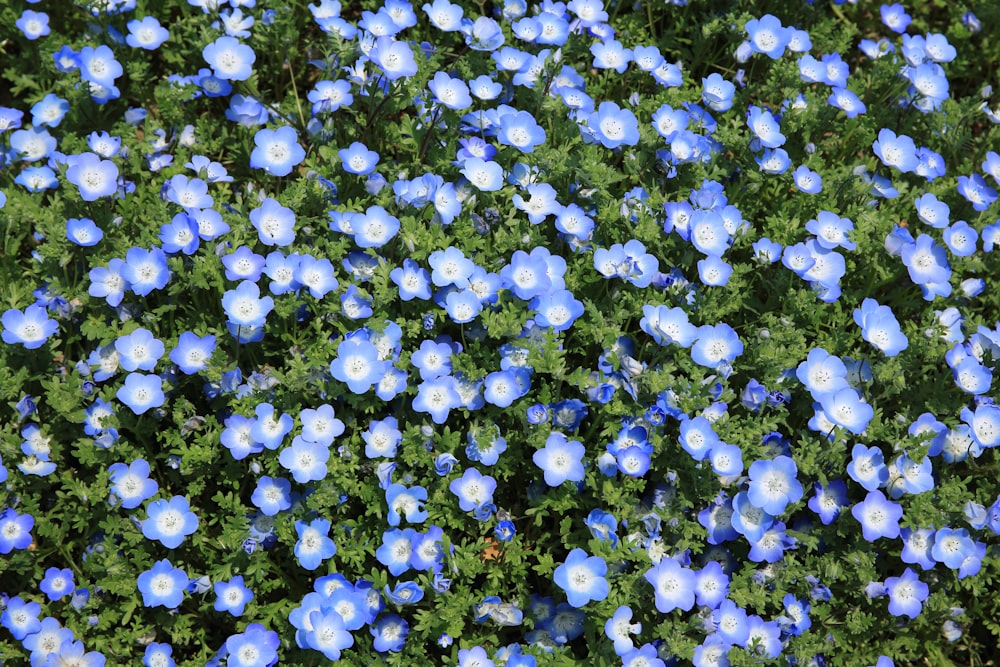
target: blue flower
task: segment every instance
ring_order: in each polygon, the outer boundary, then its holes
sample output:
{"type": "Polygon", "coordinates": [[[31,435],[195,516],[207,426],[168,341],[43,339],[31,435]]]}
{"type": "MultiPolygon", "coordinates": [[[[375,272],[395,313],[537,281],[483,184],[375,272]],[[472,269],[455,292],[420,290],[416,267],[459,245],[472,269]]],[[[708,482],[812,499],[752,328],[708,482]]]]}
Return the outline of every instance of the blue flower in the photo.
{"type": "Polygon", "coordinates": [[[274,307],[273,299],[269,296],[260,297],[260,289],[255,283],[248,280],[242,280],[235,289],[225,291],[222,300],[222,305],[230,323],[239,326],[253,327],[263,325],[268,314],[274,307]]]}
{"type": "Polygon", "coordinates": [[[803,488],[796,478],[797,470],[794,460],[786,456],[779,456],[770,461],[759,460],[754,462],[749,469],[750,484],[747,493],[748,498],[753,505],[774,516],[782,514],[789,504],[796,502],[803,496],[803,488]]]}
{"type": "Polygon", "coordinates": [[[123,463],[115,463],[108,467],[111,484],[111,492],[120,499],[122,508],[134,509],[147,499],[155,495],[159,488],[156,481],[149,478],[150,466],[145,460],[140,458],[127,465],[123,463]]]}
{"type": "Polygon", "coordinates": [[[409,625],[406,620],[395,614],[388,614],[380,617],[375,625],[370,628],[370,632],[373,637],[373,648],[380,653],[402,651],[409,631],[409,625]]]}
{"type": "Polygon", "coordinates": [[[685,611],[689,611],[693,608],[695,601],[696,574],[689,569],[682,566],[675,560],[671,558],[663,557],[658,564],[645,572],[644,577],[654,588],[654,600],[657,610],[665,614],[679,608],[685,611]]]}
{"type": "Polygon", "coordinates": [[[338,154],[342,162],[343,169],[350,174],[361,175],[365,175],[373,173],[379,161],[379,154],[373,150],[369,150],[363,143],[357,142],[352,142],[350,146],[339,151],[338,154]]]}
{"type": "Polygon", "coordinates": [[[407,42],[399,41],[383,36],[376,39],[375,46],[369,51],[368,56],[371,62],[379,68],[388,81],[392,82],[402,78],[409,78],[417,73],[418,67],[411,49],[407,42]]]}
{"type": "Polygon", "coordinates": [[[785,143],[785,137],[781,134],[778,122],[770,111],[756,106],[751,106],[748,111],[747,122],[748,126],[754,134],[761,145],[770,148],[777,148],[781,146],[785,143]]]}
{"type": "Polygon", "coordinates": [[[929,594],[929,588],[927,584],[919,580],[918,575],[908,566],[900,577],[890,577],[885,580],[885,587],[890,599],[888,607],[888,612],[894,616],[907,616],[914,619],[922,612],[922,604],[927,598],[929,594]]]}
{"type": "Polygon", "coordinates": [[[118,184],[119,170],[113,161],[101,159],[97,154],[85,152],[80,154],[67,157],[66,162],[67,166],[66,177],[69,182],[78,187],[81,198],[85,201],[92,201],[113,195],[118,191],[118,184]]]}
{"type": "Polygon", "coordinates": [[[250,167],[254,169],[262,169],[269,174],[280,177],[289,175],[293,168],[304,160],[306,154],[304,149],[298,144],[296,132],[292,127],[286,125],[274,130],[264,129],[258,130],[254,137],[255,147],[250,156],[250,167]]]}
{"type": "Polygon", "coordinates": [[[452,481],[449,485],[451,492],[458,497],[460,509],[465,512],[472,511],[492,502],[497,483],[493,477],[483,475],[473,468],[467,468],[461,477],[452,481]]]}
{"type": "Polygon", "coordinates": [[[246,605],[255,598],[252,591],[244,585],[244,580],[242,576],[235,576],[229,581],[218,581],[213,585],[216,598],[214,609],[220,612],[227,612],[236,617],[241,616],[244,612],[246,605]]]}
{"type": "Polygon", "coordinates": [[[337,550],[334,541],[329,537],[330,523],[327,519],[317,518],[308,523],[304,521],[296,521],[295,526],[298,539],[294,548],[294,553],[300,565],[307,570],[316,570],[322,562],[334,556],[337,550]]]}
{"type": "Polygon", "coordinates": [[[607,571],[607,565],[602,558],[595,556],[590,556],[582,549],[573,549],[567,556],[565,561],[555,569],[553,576],[554,583],[562,589],[566,594],[569,604],[578,608],[584,606],[591,601],[600,601],[606,599],[609,592],[608,582],[605,578],[607,571]]]}
{"type": "Polygon", "coordinates": [[[0,625],[8,629],[15,640],[21,641],[29,635],[38,633],[42,627],[39,617],[41,607],[38,602],[26,602],[19,595],[9,599],[3,612],[0,616],[0,625]]]}
{"type": "Polygon", "coordinates": [[[137,415],[141,415],[151,408],[157,408],[163,405],[165,401],[165,396],[162,389],[162,379],[157,375],[138,373],[130,373],[126,378],[124,384],[118,388],[116,395],[117,399],[126,405],[137,415]]]}
{"type": "Polygon", "coordinates": [[[39,588],[46,596],[51,601],[56,601],[67,595],[71,595],[76,588],[72,571],[68,568],[60,569],[51,567],[46,570],[44,578],[39,584],[39,588]]]}
{"type": "Polygon", "coordinates": [[[125,38],[128,45],[134,48],[140,48],[151,51],[155,50],[167,40],[169,36],[167,29],[163,28],[157,19],[150,15],[140,19],[132,20],[127,23],[129,33],[125,38]]]}
{"type": "Polygon", "coordinates": [[[199,522],[195,514],[191,512],[188,500],[183,496],[174,496],[168,500],[159,500],[151,503],[147,508],[147,519],[142,522],[142,532],[147,539],[156,540],[168,548],[174,549],[181,544],[186,536],[193,534],[197,529],[199,522]]]}
{"type": "Polygon", "coordinates": [[[568,439],[565,435],[559,432],[553,432],[548,437],[544,448],[536,451],[533,455],[533,460],[536,465],[543,470],[546,484],[551,487],[559,486],[566,481],[578,482],[584,480],[584,468],[582,460],[585,453],[585,448],[580,442],[568,439]]]}
{"type": "Polygon", "coordinates": [[[49,17],[45,12],[37,12],[25,9],[15,23],[16,27],[20,30],[26,39],[33,41],[50,34],[49,17]]]}
{"type": "Polygon", "coordinates": [[[295,240],[295,215],[291,209],[280,205],[276,200],[268,197],[263,200],[260,207],[252,210],[249,215],[250,220],[257,232],[260,242],[268,246],[288,246],[295,240]]]}
{"type": "Polygon", "coordinates": [[[781,57],[792,39],[793,29],[782,26],[779,19],[770,14],[766,14],[759,19],[752,19],[745,24],[745,29],[748,35],[752,50],[757,53],[762,53],[773,59],[777,59],[781,57]]]}
{"type": "Polygon", "coordinates": [[[177,345],[170,353],[169,358],[185,374],[192,375],[206,369],[208,360],[212,355],[216,346],[216,336],[208,335],[201,338],[192,332],[187,331],[180,334],[177,345]]]}
{"type": "Polygon", "coordinates": [[[322,480],[327,474],[326,462],[328,461],[330,452],[328,446],[306,440],[301,436],[296,436],[289,447],[283,449],[279,455],[279,462],[285,469],[290,471],[296,481],[303,484],[312,481],[322,480]]]}
{"type": "Polygon", "coordinates": [[[427,519],[428,514],[421,504],[427,501],[427,490],[421,486],[408,488],[401,484],[389,484],[386,490],[386,501],[388,506],[387,523],[391,526],[398,526],[401,520],[401,514],[405,516],[406,520],[411,523],[421,523],[427,519]]]}
{"type": "Polygon", "coordinates": [[[605,147],[612,149],[625,145],[633,146],[637,144],[640,138],[637,119],[629,109],[624,109],[612,102],[602,102],[597,109],[588,116],[586,126],[591,136],[605,147]]]}
{"type": "Polygon", "coordinates": [[[183,594],[189,583],[189,579],[184,571],[173,566],[168,559],[161,559],[151,569],[140,574],[137,581],[137,587],[143,597],[143,605],[148,608],[160,606],[175,610],[183,600],[183,594]]]}
{"type": "Polygon", "coordinates": [[[253,67],[256,57],[254,50],[250,47],[241,43],[236,38],[229,36],[222,36],[202,49],[202,56],[211,68],[215,77],[227,81],[243,81],[249,79],[253,71],[253,67]]]}
{"type": "Polygon", "coordinates": [[[337,357],[330,363],[330,373],[336,379],[347,384],[351,392],[357,394],[364,394],[381,379],[388,369],[390,362],[380,360],[377,348],[371,343],[365,340],[349,339],[340,342],[337,349],[337,357]]]}
{"type": "Polygon", "coordinates": [[[228,654],[227,667],[265,667],[276,663],[278,659],[277,651],[280,645],[280,640],[276,632],[267,630],[260,624],[254,623],[247,626],[244,632],[230,636],[225,643],[225,649],[228,654]]]}
{"type": "MultiPolygon", "coordinates": [[[[150,250],[134,247],[128,250],[124,264],[120,265],[120,275],[124,280],[129,289],[138,296],[146,296],[155,289],[163,289],[169,281],[170,275],[166,255],[160,248],[154,248],[150,250]]],[[[112,276],[107,276],[113,281],[109,288],[108,300],[111,304],[111,288],[118,287],[112,276]]],[[[109,273],[113,271],[112,265],[114,260],[109,263],[109,273]]]]}
{"type": "Polygon", "coordinates": [[[58,331],[58,325],[56,321],[49,319],[46,308],[33,303],[22,311],[15,309],[10,309],[4,312],[1,319],[3,327],[2,340],[9,345],[21,344],[27,349],[36,349],[40,347],[54,334],[58,331]]]}
{"type": "Polygon", "coordinates": [[[893,167],[904,173],[913,172],[917,166],[916,146],[911,138],[905,135],[897,135],[886,127],[879,131],[878,139],[873,143],[873,151],[885,166],[893,167]]]}
{"type": "Polygon", "coordinates": [[[875,490],[868,493],[864,501],[856,504],[852,507],[852,514],[862,527],[864,539],[869,542],[873,542],[880,537],[892,539],[899,537],[900,531],[899,522],[902,517],[903,509],[899,504],[889,501],[881,491],[875,490]]]}

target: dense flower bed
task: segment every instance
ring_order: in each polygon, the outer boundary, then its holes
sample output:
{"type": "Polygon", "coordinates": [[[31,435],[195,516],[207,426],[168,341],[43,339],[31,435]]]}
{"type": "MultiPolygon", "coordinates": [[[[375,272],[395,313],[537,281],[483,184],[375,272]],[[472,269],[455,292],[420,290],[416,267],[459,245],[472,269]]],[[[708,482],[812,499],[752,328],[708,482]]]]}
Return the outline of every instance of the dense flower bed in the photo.
{"type": "Polygon", "coordinates": [[[987,79],[997,64],[997,8],[807,3],[526,1],[428,4],[283,0],[98,0],[71,5],[29,0],[4,7],[0,104],[0,221],[3,225],[0,468],[0,656],[12,665],[369,664],[668,666],[965,664],[992,653],[1000,628],[996,593],[1000,423],[992,381],[1000,351],[998,118],[987,79]]]}

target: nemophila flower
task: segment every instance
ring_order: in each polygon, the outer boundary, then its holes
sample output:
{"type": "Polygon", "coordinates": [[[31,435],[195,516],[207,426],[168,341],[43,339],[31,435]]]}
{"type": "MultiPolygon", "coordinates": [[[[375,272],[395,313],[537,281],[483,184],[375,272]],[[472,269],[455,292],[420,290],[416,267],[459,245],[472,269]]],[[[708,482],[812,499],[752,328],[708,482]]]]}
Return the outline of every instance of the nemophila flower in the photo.
{"type": "Polygon", "coordinates": [[[569,604],[578,608],[584,606],[591,601],[600,601],[606,599],[609,592],[608,582],[605,578],[607,571],[607,565],[602,558],[595,556],[590,556],[582,549],[573,549],[567,556],[564,562],[555,569],[553,576],[554,583],[566,593],[569,604]]]}
{"type": "Polygon", "coordinates": [[[675,560],[671,558],[662,558],[658,564],[645,572],[644,577],[653,587],[654,591],[656,609],[662,613],[668,613],[678,608],[684,611],[690,611],[694,605],[695,595],[696,576],[694,572],[682,566],[675,560]]]}
{"type": "Polygon", "coordinates": [[[11,309],[4,312],[0,321],[3,325],[2,340],[9,345],[20,344],[27,349],[36,349],[40,347],[54,334],[58,331],[58,325],[56,321],[48,318],[47,308],[34,303],[23,310],[11,309]]]}
{"type": "Polygon", "coordinates": [[[113,50],[104,44],[97,47],[84,46],[77,55],[80,76],[83,81],[88,82],[107,88],[114,88],[114,81],[124,73],[121,64],[115,59],[113,50]]]}
{"type": "Polygon", "coordinates": [[[796,376],[805,386],[814,398],[826,393],[840,390],[849,386],[847,379],[847,370],[842,360],[821,348],[812,348],[806,360],[799,364],[796,370],[796,376]]]}
{"type": "MultiPolygon", "coordinates": [[[[702,100],[708,107],[715,111],[724,112],[732,108],[735,85],[725,79],[719,73],[711,73],[707,78],[702,79],[702,100]]],[[[654,116],[654,127],[658,127],[655,114],[654,116]]],[[[686,113],[684,125],[686,128],[686,113]]],[[[684,129],[684,127],[680,127],[677,129],[684,129]]]]}
{"type": "Polygon", "coordinates": [[[357,142],[352,142],[350,146],[339,151],[338,154],[341,160],[343,169],[350,174],[361,175],[366,175],[374,172],[379,161],[379,154],[373,150],[369,150],[363,143],[357,142]]]}
{"type": "Polygon", "coordinates": [[[278,659],[278,649],[280,645],[280,640],[277,633],[265,629],[262,625],[254,623],[247,626],[244,632],[230,636],[225,643],[225,650],[228,655],[227,662],[227,667],[267,667],[276,663],[278,659]]]}
{"type": "Polygon", "coordinates": [[[253,209],[249,215],[251,223],[257,231],[260,242],[268,246],[285,246],[291,244],[295,238],[295,216],[292,210],[279,204],[276,200],[269,197],[263,200],[260,207],[253,209]]]}
{"type": "Polygon", "coordinates": [[[113,463],[107,468],[111,479],[111,491],[121,502],[121,506],[127,509],[134,509],[140,505],[147,499],[153,497],[160,488],[156,481],[149,478],[149,463],[144,459],[137,459],[126,466],[124,463],[113,463]]]}
{"type": "Polygon", "coordinates": [[[469,468],[464,471],[462,476],[452,481],[449,485],[450,491],[458,498],[460,509],[465,512],[473,511],[493,502],[493,494],[496,489],[497,481],[492,477],[483,475],[473,468],[469,468]]]}
{"type": "Polygon", "coordinates": [[[68,568],[62,569],[51,567],[46,570],[44,578],[39,584],[39,588],[46,596],[51,601],[56,601],[67,595],[70,595],[76,588],[72,571],[68,568]]]}
{"type": "Polygon", "coordinates": [[[68,101],[53,94],[49,93],[41,100],[32,106],[31,110],[32,116],[32,124],[36,126],[45,125],[52,127],[57,127],[60,123],[70,107],[68,101]]]}
{"type": "Polygon", "coordinates": [[[902,4],[896,3],[889,5],[880,5],[880,14],[883,24],[891,30],[899,34],[905,33],[912,19],[906,12],[902,4]]]}
{"type": "Polygon", "coordinates": [[[902,528],[900,536],[904,545],[900,557],[903,562],[909,564],[919,564],[923,570],[931,570],[935,565],[935,561],[931,553],[935,540],[935,530],[931,529],[918,529],[902,528]]]}
{"type": "Polygon", "coordinates": [[[797,470],[794,460],[786,456],[779,456],[770,461],[762,460],[755,461],[749,468],[750,483],[747,493],[748,498],[753,505],[774,516],[782,514],[788,505],[798,501],[803,496],[803,488],[796,478],[797,470]]]}
{"type": "Polygon", "coordinates": [[[688,113],[682,109],[674,109],[668,105],[664,104],[652,115],[652,123],[654,128],[666,142],[671,142],[681,132],[687,129],[689,118],[688,113]]]}
{"type": "Polygon", "coordinates": [[[164,351],[164,344],[149,331],[140,327],[127,336],[118,337],[114,344],[119,356],[119,364],[126,371],[135,371],[139,370],[148,371],[154,370],[157,361],[162,355],[164,351]]]}
{"type": "Polygon", "coordinates": [[[327,446],[306,440],[300,436],[296,436],[289,447],[283,449],[279,455],[279,463],[291,473],[296,482],[304,484],[309,482],[322,480],[327,475],[327,468],[326,463],[329,458],[330,451],[327,446]]]}
{"type": "Polygon", "coordinates": [[[140,574],[137,581],[137,586],[143,598],[144,606],[148,608],[160,606],[175,610],[183,600],[183,595],[189,583],[188,577],[183,570],[176,568],[166,559],[160,559],[151,569],[140,574]]]}
{"type": "Polygon", "coordinates": [[[113,195],[117,192],[119,171],[114,162],[102,159],[96,154],[89,152],[85,152],[80,154],[69,156],[66,161],[67,166],[66,177],[69,182],[78,187],[81,198],[85,201],[95,201],[100,198],[113,195]]]}
{"type": "Polygon", "coordinates": [[[200,337],[192,332],[182,332],[179,337],[177,345],[170,353],[169,358],[184,373],[190,375],[195,374],[207,368],[207,362],[214,352],[216,345],[216,337],[211,335],[200,337]]]}
{"type": "Polygon", "coordinates": [[[222,36],[206,46],[202,51],[203,58],[212,69],[214,76],[224,81],[243,81],[249,79],[253,71],[253,65],[256,59],[256,54],[250,46],[243,44],[233,36],[222,36]]]}
{"type": "Polygon", "coordinates": [[[450,375],[446,375],[421,382],[417,387],[417,395],[412,402],[412,408],[417,411],[430,414],[435,424],[442,424],[446,422],[451,409],[462,406],[462,399],[457,389],[457,380],[450,375]]]}
{"type": "Polygon", "coordinates": [[[914,619],[922,612],[922,604],[927,598],[929,594],[929,588],[927,584],[919,580],[918,575],[908,566],[900,577],[890,577],[885,580],[885,587],[890,599],[888,607],[888,612],[894,616],[907,616],[914,619]]]}
{"type": "Polygon", "coordinates": [[[604,629],[605,635],[614,642],[614,648],[616,655],[623,656],[634,648],[634,644],[630,635],[642,633],[642,623],[632,623],[633,610],[627,606],[620,606],[611,617],[605,622],[604,629]]]}
{"type": "Polygon", "coordinates": [[[781,134],[778,122],[770,111],[756,106],[751,106],[748,111],[747,120],[748,127],[754,134],[761,145],[770,148],[777,148],[785,143],[785,137],[781,134]]]}
{"type": "Polygon", "coordinates": [[[263,476],[258,481],[255,489],[251,497],[251,502],[267,516],[275,516],[280,512],[291,508],[291,483],[285,478],[272,478],[268,476],[263,476]]]}
{"type": "Polygon", "coordinates": [[[889,307],[879,305],[875,300],[866,298],[863,302],[861,308],[854,310],[854,320],[862,330],[862,337],[888,357],[895,356],[908,347],[908,339],[901,331],[898,322],[889,307]]]}
{"type": "Polygon", "coordinates": [[[27,602],[19,596],[15,596],[7,600],[5,608],[0,618],[0,625],[8,629],[15,640],[21,641],[29,635],[36,634],[41,630],[42,625],[39,619],[41,608],[39,602],[27,602]]]}
{"type": "Polygon", "coordinates": [[[220,213],[212,209],[204,209],[188,211],[185,213],[194,220],[197,225],[199,237],[205,241],[213,240],[229,232],[231,227],[222,220],[220,213]]]}
{"type": "Polygon", "coordinates": [[[566,481],[578,482],[584,480],[584,472],[583,457],[585,453],[585,448],[580,442],[568,439],[565,435],[559,432],[553,432],[548,437],[544,448],[536,451],[533,455],[533,460],[536,465],[543,470],[546,484],[551,487],[559,486],[566,481]]]}
{"type": "Polygon", "coordinates": [[[722,286],[727,285],[733,270],[732,266],[727,263],[719,256],[712,255],[698,261],[699,278],[704,285],[709,286],[722,286]]]}
{"type": "Polygon", "coordinates": [[[500,190],[504,184],[504,174],[503,169],[498,163],[471,156],[464,161],[461,172],[470,183],[480,191],[489,192],[500,190]]]}
{"type": "Polygon", "coordinates": [[[162,27],[158,20],[150,15],[146,17],[129,21],[126,26],[130,32],[125,39],[126,43],[133,48],[141,48],[147,50],[155,50],[169,38],[169,33],[167,29],[162,27]]]}
{"type": "Polygon", "coordinates": [[[422,485],[409,488],[401,484],[392,483],[388,486],[385,491],[388,510],[386,522],[391,526],[398,526],[403,515],[408,523],[421,523],[425,521],[428,515],[422,504],[427,501],[427,491],[422,485]]]}
{"type": "Polygon", "coordinates": [[[558,290],[537,297],[530,302],[531,308],[536,312],[535,321],[538,326],[549,327],[556,331],[567,331],[579,317],[584,314],[584,305],[568,290],[558,290]]]}
{"type": "Polygon", "coordinates": [[[965,528],[955,529],[944,527],[936,531],[931,552],[933,559],[951,569],[956,570],[960,568],[967,557],[974,554],[976,545],[965,528]]]}
{"type": "Polygon", "coordinates": [[[25,168],[15,177],[14,182],[22,186],[29,192],[35,193],[50,189],[55,189],[59,187],[59,182],[54,171],[50,168],[46,166],[40,167],[29,167],[25,168]]]}
{"type": "Polygon", "coordinates": [[[431,291],[430,287],[431,277],[429,272],[412,259],[407,258],[403,260],[403,266],[393,269],[390,273],[390,279],[398,286],[400,299],[404,301],[409,301],[415,298],[426,300],[431,299],[431,291]]]}
{"type": "Polygon", "coordinates": [[[364,248],[379,248],[396,236],[400,228],[400,221],[380,206],[370,206],[364,214],[355,216],[351,223],[354,231],[354,239],[358,246],[364,248]]]}
{"type": "Polygon", "coordinates": [[[255,283],[248,280],[242,280],[235,289],[226,291],[223,296],[222,303],[226,315],[231,323],[237,326],[253,327],[263,325],[267,316],[274,307],[273,299],[269,296],[261,297],[259,288],[255,283]]]}
{"type": "Polygon", "coordinates": [[[459,5],[453,4],[447,0],[435,0],[430,4],[423,4],[422,9],[427,15],[432,24],[438,29],[444,32],[453,32],[459,30],[463,17],[463,8],[459,5]]]}
{"type": "Polygon", "coordinates": [[[623,109],[613,102],[602,102],[597,109],[588,116],[586,125],[591,135],[606,148],[613,149],[625,145],[633,146],[638,143],[640,136],[638,126],[638,121],[633,113],[627,108],[623,109]]]}
{"type": "Polygon", "coordinates": [[[162,389],[162,379],[157,375],[138,373],[133,372],[127,376],[124,383],[116,392],[116,398],[130,408],[135,414],[140,415],[152,408],[157,408],[163,405],[165,401],[165,396],[162,389]]]}
{"type": "Polygon", "coordinates": [[[330,523],[327,519],[317,518],[308,523],[304,521],[296,521],[295,527],[298,538],[294,550],[295,555],[300,565],[307,570],[316,570],[322,562],[334,556],[337,550],[334,541],[329,537],[330,523]]]}
{"type": "Polygon", "coordinates": [[[978,174],[973,174],[970,176],[959,176],[958,181],[957,190],[973,207],[977,211],[985,211],[998,197],[997,190],[988,185],[984,179],[978,174]]]}
{"type": "Polygon", "coordinates": [[[323,258],[318,259],[310,255],[300,255],[298,259],[298,263],[294,276],[294,281],[308,288],[310,295],[317,299],[321,299],[328,293],[337,288],[339,284],[335,276],[335,269],[329,259],[323,258]]]}
{"type": "Polygon", "coordinates": [[[724,322],[714,326],[706,325],[698,328],[696,340],[691,347],[691,356],[693,361],[698,364],[710,368],[716,368],[721,363],[731,363],[744,352],[744,346],[733,328],[724,322]]]}
{"type": "Polygon", "coordinates": [[[159,500],[151,503],[147,508],[147,519],[142,522],[142,533],[148,539],[158,541],[165,546],[172,549],[180,545],[186,536],[193,534],[197,529],[199,521],[196,515],[191,511],[187,498],[183,496],[174,496],[168,500],[159,500]]]}
{"type": "Polygon", "coordinates": [[[762,172],[770,174],[782,174],[791,166],[791,160],[786,151],[781,147],[776,149],[766,149],[760,156],[756,156],[755,160],[762,172]]]}
{"type": "Polygon", "coordinates": [[[220,441],[229,451],[235,460],[241,460],[252,454],[263,452],[263,445],[253,440],[251,433],[255,420],[238,414],[233,414],[224,420],[225,428],[221,434],[220,441]]]}
{"type": "Polygon", "coordinates": [[[875,490],[868,493],[865,500],[854,505],[851,510],[852,514],[862,527],[864,539],[869,542],[873,542],[880,537],[892,539],[899,537],[900,531],[899,522],[902,517],[903,509],[900,505],[887,499],[881,491],[875,490]]]}
{"type": "Polygon", "coordinates": [[[546,133],[537,123],[533,115],[526,111],[518,111],[504,114],[499,117],[499,128],[497,134],[497,139],[500,144],[514,147],[523,153],[532,153],[536,147],[544,143],[546,139],[546,133]]]}
{"type": "Polygon", "coordinates": [[[841,246],[847,250],[855,250],[857,245],[849,239],[849,233],[855,230],[851,220],[840,217],[836,214],[828,211],[821,211],[815,219],[809,220],[806,224],[806,230],[816,235],[818,244],[825,249],[832,250],[841,246]]]}
{"type": "Polygon", "coordinates": [[[214,591],[216,598],[214,609],[220,612],[227,612],[233,616],[238,617],[243,615],[246,605],[255,598],[253,592],[245,586],[243,576],[234,576],[230,581],[218,581],[214,583],[214,591]]]}
{"type": "Polygon", "coordinates": [[[744,535],[749,543],[753,543],[759,541],[774,522],[774,517],[762,509],[750,502],[747,492],[740,492],[733,499],[733,512],[730,519],[732,527],[737,533],[744,535]]]}
{"type": "Polygon", "coordinates": [[[169,255],[181,252],[186,255],[191,255],[196,252],[200,244],[200,238],[197,224],[187,213],[177,213],[170,222],[161,226],[159,236],[162,250],[169,255]]]}
{"type": "MultiPolygon", "coordinates": [[[[164,288],[169,280],[170,276],[166,255],[161,249],[155,247],[149,250],[133,247],[128,250],[125,261],[120,274],[131,291],[138,296],[146,296],[154,290],[164,288]]],[[[109,271],[112,270],[113,259],[109,264],[109,271]]],[[[109,304],[111,293],[108,294],[109,304]]]]}
{"type": "Polygon", "coordinates": [[[380,653],[389,652],[399,652],[403,649],[409,630],[409,624],[402,618],[395,614],[389,614],[380,617],[375,625],[369,629],[373,637],[373,648],[380,653]]]}
{"type": "Polygon", "coordinates": [[[480,16],[474,20],[470,26],[467,21],[460,24],[460,29],[464,36],[466,44],[473,50],[491,52],[503,45],[505,38],[500,26],[495,20],[485,16],[480,16]]]}
{"type": "Polygon", "coordinates": [[[383,36],[377,38],[374,46],[368,53],[368,57],[371,63],[378,67],[387,80],[391,82],[417,74],[418,67],[411,49],[407,42],[395,40],[391,37],[383,36]]]}
{"type": "Polygon", "coordinates": [[[305,157],[305,150],[298,144],[296,132],[292,127],[286,125],[274,130],[266,129],[258,130],[254,137],[255,147],[250,156],[250,167],[254,169],[261,169],[274,176],[286,176],[291,173],[292,169],[303,161],[305,157]]]}
{"type": "Polygon", "coordinates": [[[388,369],[389,362],[380,360],[378,350],[373,344],[365,340],[347,339],[339,343],[336,358],[330,363],[330,373],[336,379],[347,384],[349,389],[356,394],[364,394],[375,384],[379,381],[388,369]]]}
{"type": "Polygon", "coordinates": [[[26,39],[33,41],[50,34],[49,17],[46,13],[26,9],[15,22],[15,26],[20,30],[26,39]]]}
{"type": "Polygon", "coordinates": [[[978,232],[966,222],[961,220],[947,227],[943,234],[943,238],[948,248],[955,256],[964,257],[970,256],[975,253],[978,239],[978,232]]]}
{"type": "Polygon", "coordinates": [[[766,14],[759,19],[752,19],[745,24],[745,29],[748,35],[753,52],[762,53],[773,59],[780,58],[791,41],[793,30],[782,25],[779,19],[770,14],[766,14]]]}
{"type": "Polygon", "coordinates": [[[684,419],[680,423],[678,439],[682,447],[686,451],[696,460],[703,460],[707,458],[712,448],[721,443],[719,438],[708,419],[701,415],[684,419]]]}
{"type": "Polygon", "coordinates": [[[916,147],[912,139],[905,135],[896,135],[891,129],[884,128],[879,131],[878,139],[873,143],[873,151],[885,166],[895,168],[904,173],[912,172],[916,169],[918,161],[916,153],[916,147]]]}
{"type": "Polygon", "coordinates": [[[948,226],[949,222],[950,209],[946,203],[938,200],[936,196],[931,193],[925,193],[914,200],[918,216],[921,221],[935,228],[942,229],[948,226]]]}
{"type": "Polygon", "coordinates": [[[843,509],[849,505],[847,497],[847,486],[842,480],[831,480],[826,487],[815,481],[813,485],[814,494],[808,503],[808,507],[819,516],[822,523],[828,525],[838,518],[843,509]]]}

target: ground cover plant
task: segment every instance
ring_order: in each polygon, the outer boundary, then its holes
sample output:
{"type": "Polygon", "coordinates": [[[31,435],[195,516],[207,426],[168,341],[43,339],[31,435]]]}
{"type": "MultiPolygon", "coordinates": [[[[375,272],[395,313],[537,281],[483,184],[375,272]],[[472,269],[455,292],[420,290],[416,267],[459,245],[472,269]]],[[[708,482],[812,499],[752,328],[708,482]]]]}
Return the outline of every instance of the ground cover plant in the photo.
{"type": "Polygon", "coordinates": [[[992,384],[1000,349],[999,237],[1000,99],[995,92],[1000,10],[993,3],[705,2],[352,2],[287,0],[103,0],[71,4],[34,0],[0,6],[0,290],[3,344],[0,351],[0,660],[9,665],[399,665],[522,666],[991,665],[999,633],[998,572],[1000,411],[992,384]]]}

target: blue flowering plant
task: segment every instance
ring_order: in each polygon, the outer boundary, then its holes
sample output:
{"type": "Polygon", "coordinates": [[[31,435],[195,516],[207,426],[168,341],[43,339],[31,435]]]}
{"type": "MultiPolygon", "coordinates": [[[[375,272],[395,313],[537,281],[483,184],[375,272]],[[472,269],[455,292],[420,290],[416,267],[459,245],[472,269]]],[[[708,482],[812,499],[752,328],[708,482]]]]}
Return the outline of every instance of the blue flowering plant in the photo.
{"type": "Polygon", "coordinates": [[[990,664],[999,636],[1000,408],[993,384],[1000,359],[1000,101],[994,91],[1000,17],[993,3],[608,1],[186,0],[50,3],[28,0],[0,7],[0,226],[0,410],[0,654],[13,665],[290,665],[637,666],[990,664]]]}

